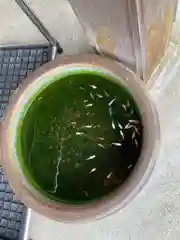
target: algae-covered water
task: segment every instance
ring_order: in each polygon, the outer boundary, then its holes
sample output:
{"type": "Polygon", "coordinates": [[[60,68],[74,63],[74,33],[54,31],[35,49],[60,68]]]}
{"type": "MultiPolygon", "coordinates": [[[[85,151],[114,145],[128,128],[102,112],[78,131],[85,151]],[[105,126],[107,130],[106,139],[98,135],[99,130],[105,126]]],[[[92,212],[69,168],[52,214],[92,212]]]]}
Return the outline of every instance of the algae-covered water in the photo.
{"type": "Polygon", "coordinates": [[[118,187],[127,179],[137,162],[141,151],[142,137],[142,129],[141,120],[138,109],[131,95],[122,87],[100,75],[85,73],[80,74],[76,74],[65,77],[53,83],[40,93],[36,99],[29,108],[23,122],[20,132],[21,151],[23,158],[23,165],[28,173],[28,180],[44,194],[54,200],[67,203],[84,203],[101,198],[114,190],[118,187]]]}

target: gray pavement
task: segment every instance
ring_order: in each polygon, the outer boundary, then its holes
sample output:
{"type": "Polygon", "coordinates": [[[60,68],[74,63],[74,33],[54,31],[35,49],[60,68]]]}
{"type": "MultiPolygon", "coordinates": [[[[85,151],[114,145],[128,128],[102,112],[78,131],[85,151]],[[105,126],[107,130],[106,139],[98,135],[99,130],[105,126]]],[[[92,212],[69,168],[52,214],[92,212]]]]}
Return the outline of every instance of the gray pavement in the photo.
{"type": "Polygon", "coordinates": [[[43,36],[39,32],[33,25],[30,21],[22,12],[17,5],[14,0],[0,0],[0,45],[14,45],[29,44],[42,43],[46,42],[43,36]]]}

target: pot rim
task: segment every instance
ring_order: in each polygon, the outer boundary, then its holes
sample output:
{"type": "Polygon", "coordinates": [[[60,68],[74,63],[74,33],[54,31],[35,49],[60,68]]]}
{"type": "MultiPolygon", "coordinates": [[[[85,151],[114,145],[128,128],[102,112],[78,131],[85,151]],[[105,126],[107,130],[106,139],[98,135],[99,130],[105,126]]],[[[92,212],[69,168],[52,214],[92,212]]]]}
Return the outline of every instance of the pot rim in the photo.
{"type": "Polygon", "coordinates": [[[159,123],[156,108],[151,100],[144,84],[128,69],[122,65],[114,61],[94,55],[85,55],[81,56],[75,56],[59,57],[55,60],[47,64],[35,72],[30,76],[24,82],[12,99],[7,109],[1,128],[1,145],[3,165],[8,179],[14,188],[16,193],[21,200],[31,208],[43,215],[47,216],[56,220],[71,221],[73,220],[98,219],[111,214],[125,206],[141,189],[144,186],[152,171],[155,163],[155,157],[152,156],[157,152],[159,144],[159,123]],[[32,89],[35,95],[38,91],[39,93],[37,86],[43,82],[49,85],[53,78],[53,76],[61,75],[63,71],[65,72],[69,69],[76,68],[81,67],[92,68],[107,74],[113,80],[127,88],[130,93],[139,107],[144,128],[143,135],[143,143],[141,155],[133,171],[125,183],[110,194],[101,199],[91,203],[80,205],[61,204],[48,199],[33,188],[28,184],[21,171],[12,149],[17,124],[22,112],[20,110],[22,105],[26,104],[32,95],[32,89]]]}

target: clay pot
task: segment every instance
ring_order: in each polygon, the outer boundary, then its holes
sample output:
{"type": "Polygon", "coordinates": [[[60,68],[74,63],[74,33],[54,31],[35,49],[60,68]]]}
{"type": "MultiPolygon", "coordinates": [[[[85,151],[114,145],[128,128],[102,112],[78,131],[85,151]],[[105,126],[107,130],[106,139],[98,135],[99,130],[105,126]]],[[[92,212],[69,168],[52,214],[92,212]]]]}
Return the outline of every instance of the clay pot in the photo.
{"type": "Polygon", "coordinates": [[[13,96],[5,112],[5,115],[1,125],[1,132],[0,136],[1,142],[1,159],[5,174],[7,179],[13,188],[18,198],[30,208],[39,213],[57,221],[71,221],[97,219],[107,216],[121,209],[132,200],[135,195],[141,190],[147,181],[153,169],[156,159],[154,155],[157,151],[159,144],[159,122],[156,109],[143,82],[139,79],[129,70],[121,64],[111,60],[94,55],[84,55],[82,56],[76,56],[58,57],[53,61],[45,65],[33,73],[26,79],[13,96]],[[141,154],[137,164],[129,178],[118,189],[102,199],[95,202],[83,205],[72,205],[54,202],[45,197],[30,185],[23,173],[18,162],[18,157],[15,152],[15,134],[16,127],[24,107],[30,98],[36,94],[40,86],[49,84],[52,79],[56,76],[61,76],[65,72],[77,69],[94,69],[98,71],[106,73],[110,77],[116,79],[116,82],[124,86],[129,91],[139,107],[144,128],[143,135],[143,144],[141,154]]]}

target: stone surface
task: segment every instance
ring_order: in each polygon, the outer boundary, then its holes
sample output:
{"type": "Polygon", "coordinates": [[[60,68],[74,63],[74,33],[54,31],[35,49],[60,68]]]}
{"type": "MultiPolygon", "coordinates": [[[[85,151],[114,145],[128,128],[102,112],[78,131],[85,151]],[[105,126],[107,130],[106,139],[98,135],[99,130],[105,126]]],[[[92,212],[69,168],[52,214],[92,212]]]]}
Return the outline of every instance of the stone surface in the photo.
{"type": "MultiPolygon", "coordinates": [[[[87,52],[91,52],[92,50],[88,45],[86,38],[83,33],[83,31],[70,5],[67,0],[50,0],[27,0],[28,5],[29,5],[55,39],[59,42],[63,49],[66,54],[74,54],[87,52]]],[[[0,39],[0,45],[23,45],[30,44],[47,43],[47,41],[22,11],[19,7],[14,0],[2,0],[0,3],[0,20],[1,24],[0,39]]]]}
{"type": "Polygon", "coordinates": [[[14,0],[1,0],[0,3],[0,21],[1,25],[0,36],[0,45],[18,45],[42,43],[46,42],[46,41],[39,31],[36,28],[17,5],[14,0]]]}
{"type": "Polygon", "coordinates": [[[28,5],[32,8],[44,25],[49,31],[54,38],[58,41],[63,48],[64,52],[67,54],[74,54],[87,52],[91,51],[91,49],[88,45],[82,29],[70,5],[67,0],[50,0],[52,1],[46,0],[27,0],[28,5]]]}

